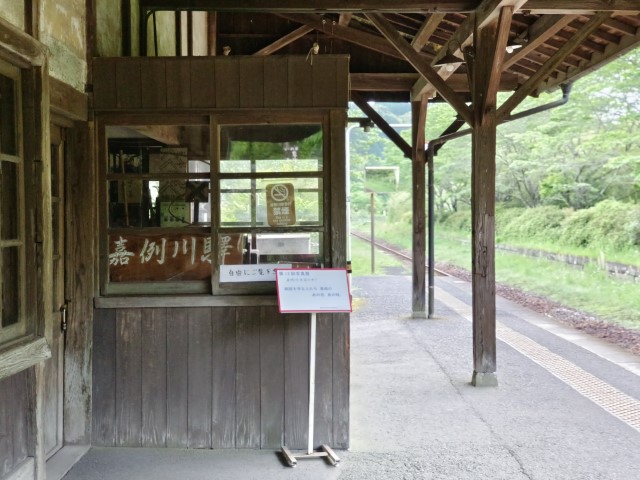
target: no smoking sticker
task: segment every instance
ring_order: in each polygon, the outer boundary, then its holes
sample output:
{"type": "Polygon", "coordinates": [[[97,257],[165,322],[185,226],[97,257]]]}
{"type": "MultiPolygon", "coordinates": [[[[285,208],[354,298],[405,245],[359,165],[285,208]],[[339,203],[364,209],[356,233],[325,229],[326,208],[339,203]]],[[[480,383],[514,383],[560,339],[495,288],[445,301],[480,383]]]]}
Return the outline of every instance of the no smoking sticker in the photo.
{"type": "Polygon", "coordinates": [[[295,196],[293,183],[278,183],[276,184],[270,184],[266,186],[267,214],[268,225],[273,227],[294,225],[296,223],[295,208],[295,196]]]}

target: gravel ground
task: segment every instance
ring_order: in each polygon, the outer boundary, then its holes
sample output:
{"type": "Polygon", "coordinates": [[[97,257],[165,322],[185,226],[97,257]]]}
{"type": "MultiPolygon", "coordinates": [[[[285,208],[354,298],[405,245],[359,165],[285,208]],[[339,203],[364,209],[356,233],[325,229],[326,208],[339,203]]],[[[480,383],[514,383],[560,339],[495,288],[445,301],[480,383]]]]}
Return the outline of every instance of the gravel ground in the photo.
{"type": "MultiPolygon", "coordinates": [[[[534,311],[552,318],[564,324],[611,342],[635,354],[640,356],[640,331],[626,328],[608,322],[592,314],[576,310],[544,297],[529,293],[514,287],[497,283],[496,288],[497,295],[513,301],[534,311]]],[[[469,271],[452,265],[437,263],[436,268],[448,274],[467,281],[471,281],[471,275],[469,271]]]]}

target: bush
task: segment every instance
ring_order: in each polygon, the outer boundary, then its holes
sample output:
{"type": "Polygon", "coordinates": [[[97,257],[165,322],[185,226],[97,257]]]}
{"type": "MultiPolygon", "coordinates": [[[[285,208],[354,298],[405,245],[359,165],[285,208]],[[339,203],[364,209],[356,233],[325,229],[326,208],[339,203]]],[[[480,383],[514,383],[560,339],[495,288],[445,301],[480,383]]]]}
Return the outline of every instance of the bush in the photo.
{"type": "Polygon", "coordinates": [[[511,238],[524,239],[533,239],[544,241],[557,242],[560,237],[562,225],[570,213],[570,211],[551,206],[544,206],[528,209],[508,209],[513,211],[502,210],[498,212],[497,225],[497,234],[507,239],[511,238]]]}
{"type": "Polygon", "coordinates": [[[601,202],[593,207],[573,213],[563,224],[560,238],[561,242],[574,246],[621,250],[631,248],[640,245],[640,207],[609,199],[601,202]]]}
{"type": "Polygon", "coordinates": [[[470,233],[472,229],[471,218],[471,213],[468,209],[463,211],[458,211],[451,214],[441,221],[441,225],[448,229],[461,231],[470,233]]]}

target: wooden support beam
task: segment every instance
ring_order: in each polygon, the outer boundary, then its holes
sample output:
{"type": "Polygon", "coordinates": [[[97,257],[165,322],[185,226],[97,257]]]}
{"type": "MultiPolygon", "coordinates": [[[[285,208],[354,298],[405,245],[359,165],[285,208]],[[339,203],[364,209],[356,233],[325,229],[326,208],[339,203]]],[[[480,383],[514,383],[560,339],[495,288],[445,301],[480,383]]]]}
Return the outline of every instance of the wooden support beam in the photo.
{"type": "Polygon", "coordinates": [[[381,129],[394,144],[401,150],[405,157],[412,158],[412,148],[400,135],[397,131],[386,122],[357,92],[351,92],[351,99],[366,116],[372,120],[377,127],[381,129]]]}
{"type": "Polygon", "coordinates": [[[209,10],[240,12],[316,12],[320,13],[333,12],[378,12],[401,13],[432,12],[436,13],[451,12],[469,12],[475,9],[477,5],[477,0],[441,0],[428,2],[413,0],[315,0],[311,2],[307,0],[217,0],[213,2],[209,0],[140,0],[141,7],[149,9],[163,9],[167,10],[180,9],[209,10]]]}
{"type": "Polygon", "coordinates": [[[346,27],[350,22],[352,17],[352,13],[341,13],[339,17],[338,25],[346,27]]]}
{"type": "MultiPolygon", "coordinates": [[[[478,386],[497,385],[496,368],[496,334],[495,327],[496,317],[495,294],[495,166],[497,121],[495,109],[487,109],[483,106],[494,104],[496,98],[485,98],[486,94],[492,91],[490,84],[492,80],[492,62],[476,61],[473,65],[473,102],[475,119],[472,136],[472,297],[473,323],[473,371],[472,384],[478,386]]],[[[492,58],[497,47],[498,29],[498,21],[493,22],[474,32],[475,57],[479,59],[492,58]]]]}
{"type": "Polygon", "coordinates": [[[585,25],[582,30],[576,33],[573,38],[563,45],[549,60],[549,61],[525,82],[498,110],[498,116],[499,120],[508,116],[512,111],[516,107],[541,84],[544,79],[570,54],[594,31],[611,15],[606,12],[602,12],[593,16],[585,25]]]}
{"type": "MultiPolygon", "coordinates": [[[[344,12],[433,13],[470,13],[478,8],[478,0],[442,0],[429,2],[413,0],[316,0],[312,2],[308,0],[218,0],[214,2],[210,0],[139,0],[141,9],[170,10],[208,10],[238,12],[266,12],[270,13],[281,12],[313,12],[322,13],[333,12],[340,13],[344,12]]],[[[527,0],[519,0],[531,13],[590,14],[601,11],[628,13],[640,12],[640,8],[636,0],[527,0]]],[[[504,2],[495,7],[516,4],[504,2]]]]}
{"type": "Polygon", "coordinates": [[[427,98],[423,96],[418,101],[411,101],[412,113],[412,225],[412,256],[413,260],[412,275],[412,318],[426,318],[426,274],[425,270],[426,258],[426,234],[425,221],[426,215],[425,148],[425,128],[427,112],[427,98]]]}
{"type": "Polygon", "coordinates": [[[431,83],[445,100],[471,125],[473,121],[470,108],[465,103],[463,99],[446,84],[446,83],[423,57],[414,50],[385,18],[380,14],[367,14],[367,16],[376,27],[415,69],[431,83]]]}
{"type": "MultiPolygon", "coordinates": [[[[359,91],[398,92],[411,92],[415,84],[421,76],[416,73],[352,73],[350,76],[350,86],[351,90],[359,91]]],[[[468,93],[470,90],[467,74],[453,74],[445,80],[446,82],[453,91],[468,93]]],[[[498,87],[500,91],[512,91],[516,89],[518,85],[519,76],[511,73],[502,73],[498,87]]],[[[422,92],[418,92],[410,98],[418,98],[422,96],[422,92]]]]}
{"type": "Polygon", "coordinates": [[[314,30],[314,28],[309,26],[303,25],[267,46],[254,53],[255,56],[264,56],[269,55],[280,49],[293,42],[314,30]]]}
{"type": "MultiPolygon", "coordinates": [[[[478,98],[477,92],[474,91],[474,101],[480,102],[474,105],[474,109],[477,115],[478,110],[485,112],[490,111],[495,113],[497,99],[497,95],[501,72],[510,30],[513,11],[513,7],[508,6],[501,8],[495,29],[496,31],[495,46],[492,52],[487,56],[476,57],[476,63],[479,61],[489,64],[489,71],[485,86],[486,90],[482,93],[482,97],[478,98]]],[[[487,118],[489,115],[483,115],[482,119],[487,118]]]]}
{"type": "Polygon", "coordinates": [[[277,14],[281,17],[311,27],[316,30],[321,31],[326,35],[340,39],[379,53],[399,59],[403,59],[402,55],[386,41],[377,35],[366,33],[353,28],[335,25],[330,29],[326,29],[326,25],[323,24],[320,16],[313,14],[277,14]]]}
{"type": "Polygon", "coordinates": [[[440,23],[446,15],[442,13],[434,13],[427,16],[427,17],[414,37],[411,44],[414,49],[419,52],[427,44],[429,39],[436,30],[440,23]]]}

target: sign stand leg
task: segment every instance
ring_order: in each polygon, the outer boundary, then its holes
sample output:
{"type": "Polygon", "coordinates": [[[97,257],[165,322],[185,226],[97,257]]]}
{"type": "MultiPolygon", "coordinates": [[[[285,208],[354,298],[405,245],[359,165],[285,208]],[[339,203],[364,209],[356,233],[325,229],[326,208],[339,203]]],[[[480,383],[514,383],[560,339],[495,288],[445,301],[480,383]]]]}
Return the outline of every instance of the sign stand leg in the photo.
{"type": "Polygon", "coordinates": [[[315,389],[316,344],[316,312],[312,312],[310,320],[309,349],[309,401],[308,444],[306,454],[299,454],[295,455],[285,446],[282,447],[282,453],[290,467],[296,467],[298,458],[316,458],[327,457],[334,466],[338,466],[340,459],[328,445],[321,445],[321,451],[316,452],[313,447],[314,425],[315,389]]]}

